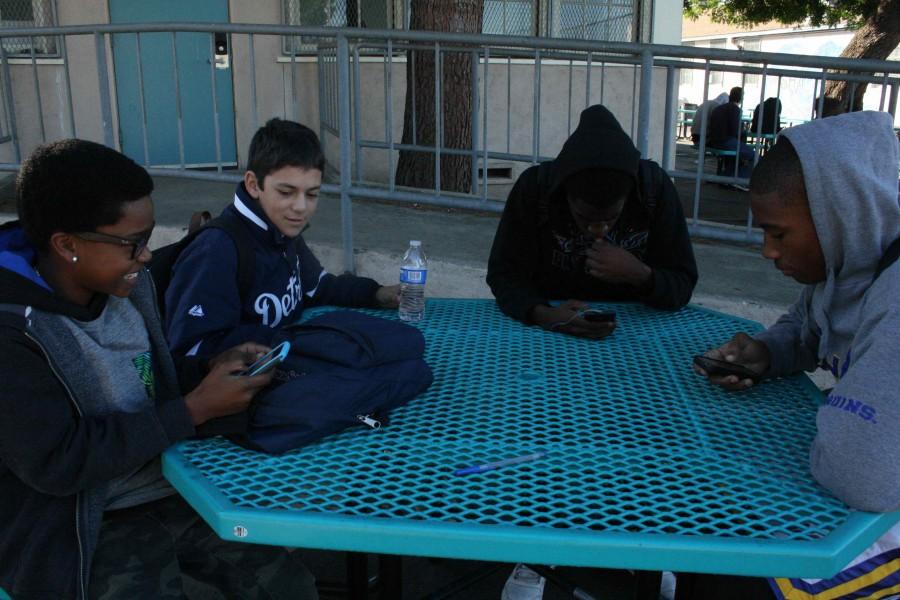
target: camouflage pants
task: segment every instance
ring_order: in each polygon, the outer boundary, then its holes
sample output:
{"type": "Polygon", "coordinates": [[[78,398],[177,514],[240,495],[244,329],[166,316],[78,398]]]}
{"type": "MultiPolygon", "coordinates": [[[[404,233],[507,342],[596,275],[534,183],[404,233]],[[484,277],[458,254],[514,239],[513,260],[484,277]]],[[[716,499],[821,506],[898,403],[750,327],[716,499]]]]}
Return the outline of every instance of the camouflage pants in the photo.
{"type": "Polygon", "coordinates": [[[97,600],[179,599],[183,598],[219,600],[272,599],[314,600],[318,599],[313,576],[300,561],[283,548],[225,541],[219,538],[194,510],[177,494],[147,505],[105,513],[98,546],[93,559],[89,588],[89,598],[97,600]]]}

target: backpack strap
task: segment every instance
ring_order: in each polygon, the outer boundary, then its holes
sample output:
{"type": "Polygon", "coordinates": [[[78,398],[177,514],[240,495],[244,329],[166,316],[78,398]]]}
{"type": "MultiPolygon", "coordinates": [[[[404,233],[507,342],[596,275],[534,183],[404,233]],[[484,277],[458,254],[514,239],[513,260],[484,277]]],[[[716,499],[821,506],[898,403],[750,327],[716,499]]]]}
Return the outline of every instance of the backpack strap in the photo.
{"type": "Polygon", "coordinates": [[[27,327],[29,314],[31,311],[30,307],[19,304],[10,304],[0,303],[0,326],[9,327],[19,331],[24,331],[27,327]]]}
{"type": "Polygon", "coordinates": [[[873,280],[878,278],[884,271],[900,258],[900,238],[897,238],[890,244],[879,261],[873,280]]]}
{"type": "Polygon", "coordinates": [[[252,241],[245,227],[241,222],[226,213],[209,221],[204,227],[216,228],[226,232],[235,244],[238,256],[238,271],[237,276],[239,293],[242,300],[249,294],[254,281],[255,260],[252,241]]]}
{"type": "Polygon", "coordinates": [[[537,213],[539,221],[545,221],[549,219],[550,209],[550,196],[547,192],[549,191],[549,182],[551,171],[551,161],[538,164],[537,181],[538,198],[537,205],[537,213]]]}
{"type": "Polygon", "coordinates": [[[655,164],[648,161],[641,160],[639,164],[638,175],[639,182],[643,184],[641,190],[642,200],[647,207],[652,217],[655,217],[659,198],[658,192],[662,184],[662,177],[663,169],[660,167],[654,168],[655,164]]]}

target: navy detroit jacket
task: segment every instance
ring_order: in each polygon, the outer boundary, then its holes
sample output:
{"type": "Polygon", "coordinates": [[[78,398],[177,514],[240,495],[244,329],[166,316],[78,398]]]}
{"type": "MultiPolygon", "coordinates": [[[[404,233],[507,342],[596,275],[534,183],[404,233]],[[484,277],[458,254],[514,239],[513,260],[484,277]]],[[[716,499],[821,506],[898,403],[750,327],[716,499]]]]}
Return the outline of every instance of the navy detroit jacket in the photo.
{"type": "Polygon", "coordinates": [[[224,209],[223,214],[229,213],[246,226],[253,241],[254,281],[249,294],[241,299],[237,283],[238,255],[235,243],[225,231],[211,228],[199,234],[181,254],[173,267],[172,279],[165,295],[165,326],[170,348],[175,356],[194,355],[209,357],[243,342],[252,341],[272,345],[280,327],[297,321],[305,308],[325,304],[362,307],[375,306],[375,294],[380,285],[373,280],[348,274],[337,276],[326,272],[301,237],[289,238],[281,234],[266,216],[258,202],[249,195],[241,182],[237,187],[233,203],[224,209]]]}

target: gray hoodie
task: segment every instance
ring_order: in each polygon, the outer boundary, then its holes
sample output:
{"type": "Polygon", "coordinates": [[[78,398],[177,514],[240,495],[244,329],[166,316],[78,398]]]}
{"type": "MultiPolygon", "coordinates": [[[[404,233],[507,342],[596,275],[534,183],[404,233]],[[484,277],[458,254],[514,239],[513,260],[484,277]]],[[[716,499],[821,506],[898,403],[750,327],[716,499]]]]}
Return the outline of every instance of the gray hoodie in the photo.
{"type": "Polygon", "coordinates": [[[863,510],[886,512],[900,509],[900,261],[896,262],[873,281],[877,264],[891,242],[900,236],[900,205],[898,201],[898,145],[888,113],[865,111],[819,120],[782,131],[795,148],[800,159],[812,216],[825,259],[827,275],[826,281],[804,287],[799,300],[773,326],[756,337],[769,347],[772,359],[770,377],[823,367],[830,370],[839,380],[817,415],[817,434],[810,452],[812,476],[848,505],[863,510]]]}
{"type": "Polygon", "coordinates": [[[708,100],[700,104],[697,108],[693,116],[693,120],[691,130],[691,135],[700,135],[703,122],[708,114],[712,113],[713,109],[728,102],[729,98],[729,93],[723,92],[716,97],[708,100]]]}

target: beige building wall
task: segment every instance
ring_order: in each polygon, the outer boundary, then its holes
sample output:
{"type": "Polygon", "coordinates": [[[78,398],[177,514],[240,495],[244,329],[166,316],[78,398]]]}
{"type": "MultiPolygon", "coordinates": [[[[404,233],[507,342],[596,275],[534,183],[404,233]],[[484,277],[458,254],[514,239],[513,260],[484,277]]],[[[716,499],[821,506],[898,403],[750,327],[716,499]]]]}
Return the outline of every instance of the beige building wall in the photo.
{"type": "MultiPolygon", "coordinates": [[[[104,142],[104,130],[100,108],[96,45],[92,34],[65,37],[69,66],[69,82],[72,92],[72,107],[75,117],[75,132],[72,131],[66,90],[65,67],[61,58],[38,59],[36,67],[40,98],[39,104],[34,74],[35,68],[29,59],[11,58],[9,67],[13,94],[13,106],[16,118],[16,129],[23,158],[44,141],[51,141],[76,135],[80,138],[104,142]],[[43,138],[40,130],[43,121],[43,138]]],[[[58,2],[58,19],[60,24],[69,25],[105,23],[109,20],[106,0],[82,0],[78,2],[58,2]]],[[[0,143],[0,162],[15,162],[15,154],[12,142],[0,143]]],[[[115,106],[115,87],[110,79],[110,90],[112,101],[112,126],[117,130],[115,106]]],[[[106,44],[108,73],[113,74],[111,50],[106,44]]]]}

